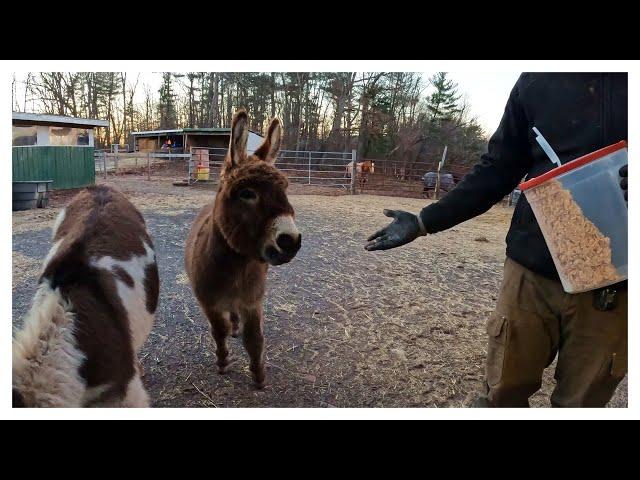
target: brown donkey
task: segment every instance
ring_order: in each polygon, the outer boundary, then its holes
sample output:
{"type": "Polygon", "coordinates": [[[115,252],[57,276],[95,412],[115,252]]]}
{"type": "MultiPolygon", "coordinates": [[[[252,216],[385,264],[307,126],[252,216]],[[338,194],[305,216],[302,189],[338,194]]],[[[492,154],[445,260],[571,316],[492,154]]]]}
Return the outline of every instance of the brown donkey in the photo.
{"type": "Polygon", "coordinates": [[[294,223],[294,211],[286,196],[287,178],[273,166],[281,141],[281,125],[277,119],[272,119],[264,143],[252,154],[247,154],[248,120],[245,110],[240,110],[234,115],[228,152],[221,172],[219,189],[214,201],[203,208],[193,224],[186,243],[185,260],[186,270],[195,295],[211,326],[211,331],[217,347],[217,365],[220,373],[224,373],[230,364],[227,338],[230,334],[237,336],[241,325],[244,345],[250,357],[250,367],[256,387],[262,388],[265,382],[263,320],[262,306],[268,265],[279,265],[291,261],[301,247],[301,236],[294,223]]]}

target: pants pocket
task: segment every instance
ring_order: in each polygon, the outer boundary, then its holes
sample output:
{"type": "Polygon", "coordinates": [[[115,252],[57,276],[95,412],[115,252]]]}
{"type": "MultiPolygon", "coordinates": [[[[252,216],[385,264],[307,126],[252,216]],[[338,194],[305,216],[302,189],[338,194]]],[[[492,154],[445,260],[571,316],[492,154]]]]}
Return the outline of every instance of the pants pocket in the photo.
{"type": "Polygon", "coordinates": [[[606,359],[597,373],[590,381],[587,388],[581,390],[580,386],[575,387],[575,391],[565,388],[564,395],[576,400],[564,402],[552,399],[552,403],[559,403],[563,406],[577,407],[600,408],[605,407],[615,393],[617,387],[627,373],[627,358],[624,352],[616,352],[608,355],[606,359]]]}
{"type": "Polygon", "coordinates": [[[492,387],[500,383],[502,378],[506,346],[508,323],[506,316],[496,311],[490,317],[487,323],[486,330],[489,337],[486,367],[486,378],[488,385],[492,387]]]}

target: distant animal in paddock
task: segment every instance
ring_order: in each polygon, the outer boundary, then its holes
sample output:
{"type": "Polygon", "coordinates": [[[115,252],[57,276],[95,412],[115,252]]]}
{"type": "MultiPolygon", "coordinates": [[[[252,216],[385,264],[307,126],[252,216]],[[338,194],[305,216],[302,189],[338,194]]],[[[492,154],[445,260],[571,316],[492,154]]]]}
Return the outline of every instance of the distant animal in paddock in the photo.
{"type": "Polygon", "coordinates": [[[152,327],[158,302],[159,278],[153,244],[141,214],[123,194],[107,186],[94,186],[81,191],[58,216],[53,227],[53,245],[44,261],[38,288],[21,330],[13,338],[13,407],[148,407],[150,402],[141,381],[141,370],[137,355],[152,327]]]}
{"type": "Polygon", "coordinates": [[[231,362],[227,342],[228,335],[238,336],[241,330],[244,346],[250,358],[250,368],[255,386],[261,388],[265,385],[263,300],[268,265],[279,265],[292,261],[301,246],[301,236],[294,222],[294,210],[286,196],[287,178],[273,166],[281,144],[281,124],[276,118],[271,121],[264,143],[251,156],[247,152],[248,124],[247,112],[239,110],[232,119],[232,133],[217,194],[214,201],[203,208],[193,224],[186,243],[185,254],[185,266],[192,288],[202,310],[210,322],[212,335],[216,343],[218,373],[225,373],[231,362]]]}
{"type": "MultiPolygon", "coordinates": [[[[437,183],[438,173],[434,172],[427,172],[422,176],[422,180],[423,186],[422,196],[429,199],[430,192],[433,191],[435,197],[435,192],[437,183]]],[[[441,192],[448,192],[452,190],[455,186],[455,180],[453,175],[448,173],[440,173],[440,183],[439,187],[441,192]]]]}
{"type": "MultiPolygon", "coordinates": [[[[363,191],[369,174],[374,173],[375,169],[375,162],[370,160],[366,160],[361,162],[356,162],[356,174],[358,181],[359,188],[363,191]]],[[[353,167],[353,160],[345,166],[345,178],[351,178],[352,171],[353,167]]]]}

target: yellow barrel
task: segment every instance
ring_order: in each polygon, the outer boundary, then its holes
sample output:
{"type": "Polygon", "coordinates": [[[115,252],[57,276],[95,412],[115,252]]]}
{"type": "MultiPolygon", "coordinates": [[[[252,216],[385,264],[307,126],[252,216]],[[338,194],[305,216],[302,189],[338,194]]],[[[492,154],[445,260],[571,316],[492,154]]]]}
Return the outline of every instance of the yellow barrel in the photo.
{"type": "Polygon", "coordinates": [[[195,159],[198,165],[204,167],[208,168],[209,166],[209,151],[206,149],[194,149],[194,153],[195,159]]]}
{"type": "Polygon", "coordinates": [[[200,166],[198,166],[197,169],[197,179],[200,180],[209,180],[209,168],[200,166]]]}

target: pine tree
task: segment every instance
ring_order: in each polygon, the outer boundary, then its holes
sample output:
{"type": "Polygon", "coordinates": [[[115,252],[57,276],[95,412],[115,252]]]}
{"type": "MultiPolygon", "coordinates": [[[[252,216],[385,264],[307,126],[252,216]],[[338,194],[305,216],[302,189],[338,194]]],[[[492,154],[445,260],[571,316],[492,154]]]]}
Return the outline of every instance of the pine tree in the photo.
{"type": "Polygon", "coordinates": [[[198,110],[200,102],[197,97],[201,89],[197,86],[197,82],[200,78],[202,74],[195,72],[189,72],[185,75],[188,81],[187,90],[187,104],[188,112],[187,123],[189,128],[193,128],[197,126],[201,126],[198,120],[198,110]]]}
{"type": "Polygon", "coordinates": [[[433,121],[439,122],[443,120],[452,120],[455,115],[460,112],[458,102],[461,97],[457,92],[457,84],[451,80],[447,79],[447,72],[438,72],[429,79],[430,84],[437,90],[428,97],[426,105],[433,121]]]}
{"type": "Polygon", "coordinates": [[[159,129],[172,129],[177,127],[177,115],[175,101],[176,94],[173,91],[173,84],[174,74],[167,72],[162,74],[163,78],[163,82],[159,91],[160,99],[159,97],[158,107],[160,122],[159,129]]]}

